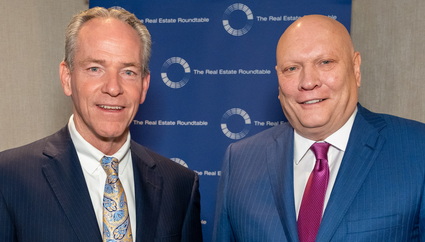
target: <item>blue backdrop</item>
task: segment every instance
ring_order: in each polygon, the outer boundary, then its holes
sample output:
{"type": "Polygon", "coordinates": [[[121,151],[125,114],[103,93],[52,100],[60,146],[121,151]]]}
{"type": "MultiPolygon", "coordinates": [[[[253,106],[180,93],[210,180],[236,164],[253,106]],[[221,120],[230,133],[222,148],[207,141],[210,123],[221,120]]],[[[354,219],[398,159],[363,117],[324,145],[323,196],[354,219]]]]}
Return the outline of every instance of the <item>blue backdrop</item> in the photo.
{"type": "Polygon", "coordinates": [[[201,207],[201,216],[205,241],[211,241],[213,224],[216,188],[220,174],[221,162],[226,148],[230,143],[247,137],[278,124],[285,120],[278,100],[277,79],[275,72],[275,48],[281,33],[296,19],[307,14],[324,14],[336,19],[350,29],[351,9],[351,0],[300,0],[296,1],[282,0],[253,1],[205,0],[159,0],[155,1],[129,0],[90,0],[90,6],[101,6],[105,7],[120,6],[132,12],[145,23],[152,36],[151,83],[146,102],[142,105],[131,127],[132,136],[134,140],[183,165],[187,166],[198,173],[200,177],[201,207]]]}

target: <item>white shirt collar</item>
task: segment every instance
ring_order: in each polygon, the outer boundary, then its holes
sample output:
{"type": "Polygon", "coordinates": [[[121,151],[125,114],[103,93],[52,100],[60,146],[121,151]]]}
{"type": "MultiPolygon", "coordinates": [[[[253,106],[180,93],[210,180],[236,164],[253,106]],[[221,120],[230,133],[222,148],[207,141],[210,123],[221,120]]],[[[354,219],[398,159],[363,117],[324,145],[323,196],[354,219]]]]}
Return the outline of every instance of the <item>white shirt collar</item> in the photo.
{"type": "MultiPolygon", "coordinates": [[[[68,123],[68,127],[73,143],[75,147],[80,160],[82,167],[88,171],[86,172],[92,173],[96,171],[100,166],[100,161],[105,154],[104,154],[88,142],[81,136],[77,130],[73,119],[74,115],[71,115],[68,123]],[[81,162],[82,161],[89,161],[87,162],[81,162]]],[[[120,149],[114,154],[112,156],[116,158],[121,161],[120,165],[120,169],[125,169],[128,163],[128,160],[122,158],[126,156],[130,149],[130,142],[131,138],[129,133],[126,141],[120,149]]]]}
{"type": "MultiPolygon", "coordinates": [[[[357,106],[355,110],[345,124],[338,130],[325,139],[324,141],[330,144],[341,151],[345,151],[349,138],[350,134],[357,112],[357,106]]],[[[299,134],[294,130],[294,160],[296,164],[298,164],[310,148],[312,144],[316,142],[316,141],[308,139],[304,137],[299,134]]]]}

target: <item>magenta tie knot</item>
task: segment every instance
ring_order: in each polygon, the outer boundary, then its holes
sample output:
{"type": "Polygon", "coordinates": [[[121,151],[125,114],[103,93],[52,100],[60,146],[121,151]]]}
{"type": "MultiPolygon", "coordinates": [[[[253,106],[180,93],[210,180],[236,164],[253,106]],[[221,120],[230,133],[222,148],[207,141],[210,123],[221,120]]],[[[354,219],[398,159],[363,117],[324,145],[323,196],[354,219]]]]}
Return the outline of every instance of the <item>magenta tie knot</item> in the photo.
{"type": "Polygon", "coordinates": [[[330,144],[325,142],[321,142],[319,143],[317,142],[313,144],[310,149],[313,151],[317,160],[319,159],[323,159],[327,160],[327,156],[328,150],[330,146],[330,144]]]}

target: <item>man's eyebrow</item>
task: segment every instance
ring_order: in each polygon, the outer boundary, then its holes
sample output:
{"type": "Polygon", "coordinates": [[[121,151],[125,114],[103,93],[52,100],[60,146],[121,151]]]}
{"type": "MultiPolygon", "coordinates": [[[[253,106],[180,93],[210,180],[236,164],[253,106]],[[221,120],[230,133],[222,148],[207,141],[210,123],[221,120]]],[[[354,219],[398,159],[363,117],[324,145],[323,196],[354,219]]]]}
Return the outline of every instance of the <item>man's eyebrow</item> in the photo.
{"type": "Polygon", "coordinates": [[[132,67],[141,68],[142,66],[140,63],[136,62],[126,62],[121,64],[125,67],[132,67]]]}
{"type": "MultiPolygon", "coordinates": [[[[104,65],[106,64],[106,60],[90,58],[88,58],[79,62],[82,66],[83,65],[91,63],[94,63],[102,65],[104,65]]],[[[131,67],[142,68],[142,65],[140,63],[136,62],[124,62],[120,64],[124,67],[131,67]]]]}
{"type": "Polygon", "coordinates": [[[96,59],[92,58],[88,58],[86,59],[79,62],[79,63],[83,65],[90,63],[94,63],[101,64],[101,65],[105,64],[106,61],[104,60],[96,59]]]}

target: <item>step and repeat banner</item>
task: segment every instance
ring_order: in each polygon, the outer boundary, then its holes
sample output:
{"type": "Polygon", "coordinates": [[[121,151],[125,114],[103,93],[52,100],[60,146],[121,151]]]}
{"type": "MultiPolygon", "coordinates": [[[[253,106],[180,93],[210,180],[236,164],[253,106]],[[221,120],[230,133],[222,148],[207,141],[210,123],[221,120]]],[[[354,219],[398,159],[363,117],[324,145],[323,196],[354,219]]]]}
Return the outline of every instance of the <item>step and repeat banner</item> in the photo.
{"type": "Polygon", "coordinates": [[[275,47],[281,34],[296,19],[307,14],[323,14],[342,22],[349,30],[351,15],[351,0],[300,0],[296,1],[282,0],[253,1],[205,0],[160,0],[156,1],[128,0],[90,0],[90,7],[97,6],[109,7],[118,6],[126,9],[133,13],[144,22],[152,35],[151,82],[146,102],[142,105],[131,127],[132,138],[138,142],[175,161],[197,172],[200,178],[201,206],[201,216],[205,241],[210,241],[213,225],[216,189],[220,175],[221,163],[226,147],[231,143],[253,135],[285,121],[278,99],[278,87],[275,69],[275,47]]]}

